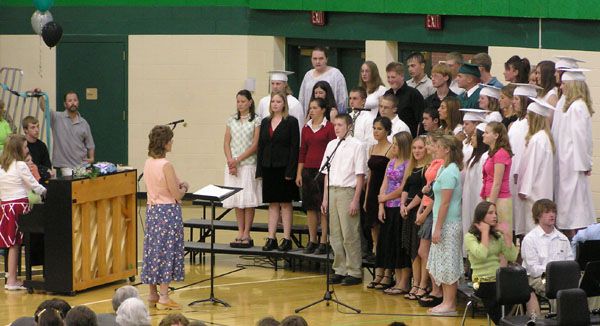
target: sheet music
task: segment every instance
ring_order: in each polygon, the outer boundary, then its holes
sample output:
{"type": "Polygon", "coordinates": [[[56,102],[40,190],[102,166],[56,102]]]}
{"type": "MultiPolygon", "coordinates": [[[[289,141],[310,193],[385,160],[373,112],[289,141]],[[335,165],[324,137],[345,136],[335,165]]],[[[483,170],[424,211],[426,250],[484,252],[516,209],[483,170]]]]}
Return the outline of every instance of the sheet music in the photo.
{"type": "Polygon", "coordinates": [[[194,195],[207,196],[211,196],[220,198],[226,195],[235,191],[235,190],[223,188],[211,184],[208,185],[194,192],[194,195]]]}

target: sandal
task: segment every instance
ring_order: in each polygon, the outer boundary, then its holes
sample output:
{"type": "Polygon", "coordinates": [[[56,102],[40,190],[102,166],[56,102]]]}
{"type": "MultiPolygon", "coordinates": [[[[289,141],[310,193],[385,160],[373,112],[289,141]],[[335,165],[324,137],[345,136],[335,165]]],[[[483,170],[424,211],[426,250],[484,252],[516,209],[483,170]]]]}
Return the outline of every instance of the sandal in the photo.
{"type": "Polygon", "coordinates": [[[437,297],[429,294],[424,296],[418,300],[420,306],[425,307],[434,307],[442,303],[443,299],[443,297],[437,297]]]}
{"type": "Polygon", "coordinates": [[[376,275],[374,280],[369,283],[366,287],[369,289],[374,289],[377,285],[381,284],[381,280],[383,279],[383,275],[376,275]],[[375,281],[378,279],[379,279],[379,281],[375,281]]]}
{"type": "Polygon", "coordinates": [[[412,286],[410,292],[405,295],[404,296],[405,299],[412,300],[417,300],[418,298],[416,294],[420,288],[417,286],[412,286]],[[413,292],[413,289],[417,289],[417,291],[415,292],[413,292]]]}
{"type": "Polygon", "coordinates": [[[254,246],[254,242],[252,238],[243,238],[245,239],[240,239],[240,243],[238,244],[238,248],[250,248],[254,246]]]}
{"type": "Polygon", "coordinates": [[[243,239],[239,238],[234,238],[236,239],[232,242],[230,242],[230,247],[233,248],[240,248],[240,244],[241,246],[242,244],[243,239]]]}
{"type": "Polygon", "coordinates": [[[389,288],[393,287],[394,284],[393,283],[392,276],[385,275],[382,277],[382,281],[385,279],[387,279],[390,281],[386,283],[382,282],[380,280],[379,284],[375,285],[374,288],[378,290],[385,290],[389,288]]]}
{"type": "Polygon", "coordinates": [[[385,290],[384,291],[385,294],[392,295],[400,295],[409,293],[409,290],[395,287],[392,287],[385,290]]]}

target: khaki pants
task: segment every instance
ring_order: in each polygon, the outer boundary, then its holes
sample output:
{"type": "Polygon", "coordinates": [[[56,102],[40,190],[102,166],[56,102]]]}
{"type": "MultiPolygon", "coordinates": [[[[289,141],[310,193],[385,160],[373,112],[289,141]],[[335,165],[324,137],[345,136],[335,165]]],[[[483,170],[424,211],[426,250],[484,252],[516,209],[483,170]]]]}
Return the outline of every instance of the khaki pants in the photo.
{"type": "Polygon", "coordinates": [[[330,227],[330,241],[334,254],[333,268],[336,274],[345,276],[348,275],[362,279],[362,261],[360,237],[360,219],[359,214],[354,215],[350,215],[349,211],[351,202],[354,195],[355,189],[347,187],[335,187],[331,186],[329,191],[330,227]]]}

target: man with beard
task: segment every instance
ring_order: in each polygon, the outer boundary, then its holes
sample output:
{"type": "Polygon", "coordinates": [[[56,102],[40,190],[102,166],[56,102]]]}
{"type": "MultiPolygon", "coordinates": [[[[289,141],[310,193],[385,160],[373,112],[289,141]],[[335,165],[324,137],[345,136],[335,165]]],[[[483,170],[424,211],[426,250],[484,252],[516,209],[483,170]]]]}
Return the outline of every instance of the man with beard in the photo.
{"type": "MultiPolygon", "coordinates": [[[[68,91],[64,96],[64,106],[65,110],[61,112],[51,111],[51,124],[53,139],[53,150],[52,161],[55,167],[60,170],[63,176],[71,175],[74,168],[87,164],[94,163],[95,147],[90,127],[86,120],[82,117],[78,111],[79,105],[78,95],[73,91],[68,91]]],[[[45,110],[45,106],[44,101],[40,101],[41,110],[45,110]]]]}

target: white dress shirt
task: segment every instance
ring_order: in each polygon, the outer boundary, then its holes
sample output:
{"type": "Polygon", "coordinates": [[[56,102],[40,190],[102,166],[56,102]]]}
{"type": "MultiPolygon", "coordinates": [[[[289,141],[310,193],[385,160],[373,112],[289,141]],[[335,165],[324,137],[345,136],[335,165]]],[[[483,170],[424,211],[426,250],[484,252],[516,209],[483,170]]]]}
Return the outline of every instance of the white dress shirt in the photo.
{"type": "MultiPolygon", "coordinates": [[[[351,136],[347,136],[341,143],[330,162],[330,169],[328,177],[328,185],[338,187],[356,187],[357,175],[366,175],[367,167],[366,151],[364,143],[351,136]]],[[[322,169],[327,160],[341,139],[337,138],[328,143],[321,165],[321,169],[324,174],[328,174],[327,169],[322,169]]]]}
{"type": "Polygon", "coordinates": [[[14,161],[9,167],[7,172],[0,168],[0,200],[5,201],[20,199],[28,197],[28,191],[31,190],[40,195],[44,194],[47,190],[37,182],[31,173],[26,163],[22,161],[14,161]]]}
{"type": "Polygon", "coordinates": [[[406,123],[404,122],[396,115],[391,121],[392,123],[392,130],[391,134],[387,137],[389,142],[393,143],[393,136],[398,133],[404,131],[409,132],[410,134],[410,129],[406,123]]]}
{"type": "Polygon", "coordinates": [[[526,269],[529,276],[535,278],[539,277],[546,271],[546,266],[549,262],[556,261],[573,260],[574,256],[571,250],[569,239],[555,228],[552,233],[546,234],[541,227],[538,225],[525,236],[521,245],[521,253],[523,261],[522,265],[526,269]]]}

